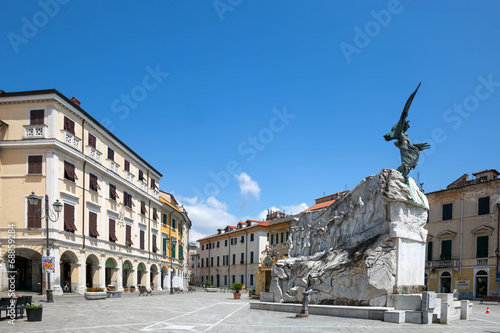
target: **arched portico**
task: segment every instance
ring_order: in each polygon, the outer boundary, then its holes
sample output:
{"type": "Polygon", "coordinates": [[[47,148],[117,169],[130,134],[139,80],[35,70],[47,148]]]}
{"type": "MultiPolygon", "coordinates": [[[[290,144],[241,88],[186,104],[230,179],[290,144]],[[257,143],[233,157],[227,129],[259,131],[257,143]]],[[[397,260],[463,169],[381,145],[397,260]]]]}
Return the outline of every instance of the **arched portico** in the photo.
{"type": "Polygon", "coordinates": [[[67,250],[62,253],[59,263],[60,267],[59,275],[55,282],[54,289],[54,294],[62,294],[62,289],[66,282],[70,285],[70,290],[77,291],[79,290],[80,282],[80,266],[79,261],[77,256],[72,250],[67,250]],[[61,290],[58,288],[61,287],[61,290]]]}
{"type": "Polygon", "coordinates": [[[159,289],[159,279],[158,268],[156,264],[151,264],[150,268],[149,272],[150,270],[149,276],[150,274],[150,285],[151,289],[159,289]]]}
{"type": "Polygon", "coordinates": [[[101,267],[99,264],[99,260],[97,256],[93,254],[91,254],[87,256],[85,263],[85,264],[86,287],[97,287],[101,285],[100,277],[100,273],[101,267]]]}
{"type": "MultiPolygon", "coordinates": [[[[46,274],[42,274],[41,264],[42,262],[42,254],[32,249],[24,248],[15,248],[15,269],[13,270],[8,267],[9,262],[8,251],[6,251],[2,259],[4,264],[2,268],[3,272],[12,271],[16,271],[15,276],[15,287],[16,291],[35,291],[46,290],[46,274]],[[45,285],[45,289],[41,287],[45,285]]],[[[3,280],[8,284],[1,287],[5,290],[9,289],[7,276],[3,280]]],[[[54,281],[53,273],[50,280],[54,281]]]]}

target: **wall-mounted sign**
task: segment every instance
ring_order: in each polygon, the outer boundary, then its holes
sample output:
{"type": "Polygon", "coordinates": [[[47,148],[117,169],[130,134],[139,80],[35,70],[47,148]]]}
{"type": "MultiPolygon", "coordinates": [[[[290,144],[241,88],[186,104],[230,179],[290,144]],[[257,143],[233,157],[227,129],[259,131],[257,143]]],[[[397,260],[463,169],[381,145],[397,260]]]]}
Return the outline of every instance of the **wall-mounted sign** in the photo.
{"type": "Polygon", "coordinates": [[[432,279],[436,279],[437,278],[437,274],[431,274],[430,277],[432,279]]]}
{"type": "Polygon", "coordinates": [[[456,283],[456,288],[459,289],[469,289],[470,287],[470,281],[468,280],[458,280],[456,283]]]}

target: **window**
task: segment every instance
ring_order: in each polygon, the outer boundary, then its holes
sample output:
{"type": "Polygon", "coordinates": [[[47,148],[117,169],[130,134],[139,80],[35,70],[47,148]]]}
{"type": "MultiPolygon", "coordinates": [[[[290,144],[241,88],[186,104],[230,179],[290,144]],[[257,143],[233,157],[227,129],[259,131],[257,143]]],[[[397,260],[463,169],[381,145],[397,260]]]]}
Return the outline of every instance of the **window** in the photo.
{"type": "Polygon", "coordinates": [[[244,264],[244,253],[241,253],[241,255],[240,264],[244,264]]]}
{"type": "Polygon", "coordinates": [[[432,241],[427,243],[427,254],[426,258],[428,258],[425,260],[429,261],[432,261],[432,255],[433,243],[432,241]]]}
{"type": "Polygon", "coordinates": [[[111,200],[115,200],[115,202],[117,198],[119,198],[119,196],[117,194],[116,190],[116,186],[112,184],[109,184],[109,197],[111,200]]]}
{"type": "Polygon", "coordinates": [[[139,170],[138,173],[138,180],[140,181],[144,181],[144,175],[142,170],[139,170]]]}
{"type": "Polygon", "coordinates": [[[280,235],[281,239],[281,243],[284,243],[284,232],[281,232],[281,237],[280,235]]]}
{"type": "Polygon", "coordinates": [[[147,210],[146,209],[146,203],[143,201],[141,201],[141,214],[147,215],[146,214],[147,210]]]}
{"type": "Polygon", "coordinates": [[[250,263],[254,263],[254,253],[252,250],[250,253],[250,263]]]}
{"type": "Polygon", "coordinates": [[[34,155],[32,156],[28,156],[28,174],[42,174],[42,155],[34,155]]]}
{"type": "Polygon", "coordinates": [[[201,249],[203,252],[204,248],[204,244],[201,245],[201,249]]]}
{"type": "Polygon", "coordinates": [[[126,225],[126,245],[130,245],[129,246],[133,245],[132,238],[131,236],[132,232],[131,233],[132,226],[130,225],[126,225]]]}
{"type": "Polygon", "coordinates": [[[244,243],[244,236],[241,236],[240,241],[242,243],[244,243]]]}
{"type": "Polygon", "coordinates": [[[130,162],[128,160],[124,160],[124,171],[130,172],[130,162]]]}
{"type": "Polygon", "coordinates": [[[163,256],[166,256],[167,254],[167,238],[165,237],[164,236],[162,240],[163,244],[162,243],[163,247],[163,256]]]}
{"type": "Polygon", "coordinates": [[[70,119],[66,117],[64,117],[64,130],[65,130],[70,133],[74,135],[75,135],[75,122],[70,119]]]}
{"type": "Polygon", "coordinates": [[[98,183],[98,179],[96,175],[89,173],[89,186],[90,190],[98,192],[97,191],[101,189],[100,188],[98,183]]]}
{"type": "Polygon", "coordinates": [[[88,145],[94,148],[96,148],[96,137],[93,135],[89,133],[88,134],[88,145]]]}
{"type": "Polygon", "coordinates": [[[93,212],[89,212],[89,236],[95,238],[96,238],[100,235],[99,234],[97,230],[97,214],[93,212]]]}
{"type": "Polygon", "coordinates": [[[157,211],[157,210],[154,206],[153,209],[153,219],[157,221],[159,218],[157,211]]]}
{"type": "Polygon", "coordinates": [[[216,247],[219,248],[220,246],[220,241],[217,241],[217,243],[216,247]]]}
{"type": "Polygon", "coordinates": [[[224,275],[224,285],[227,285],[228,276],[226,275],[224,275]]]}
{"type": "Polygon", "coordinates": [[[487,258],[488,256],[488,250],[489,236],[478,236],[477,239],[477,244],[476,253],[477,258],[487,258]]]}
{"type": "Polygon", "coordinates": [[[232,257],[233,260],[232,261],[233,263],[231,264],[235,265],[235,260],[236,256],[237,255],[233,254],[233,259],[232,257]]]}
{"type": "Polygon", "coordinates": [[[251,242],[254,241],[254,234],[252,234],[254,233],[250,234],[250,240],[251,242]]]}
{"type": "Polygon", "coordinates": [[[442,207],[442,220],[450,220],[454,217],[452,217],[452,212],[453,204],[451,203],[447,204],[443,204],[442,207]]]}
{"type": "Polygon", "coordinates": [[[214,265],[213,264],[214,260],[213,259],[215,258],[211,257],[210,260],[210,266],[213,267],[214,265]]]}
{"type": "Polygon", "coordinates": [[[145,232],[144,230],[140,230],[140,249],[143,250],[145,249],[145,232]]]}
{"type": "Polygon", "coordinates": [[[240,283],[244,284],[244,275],[240,275],[240,283]]]}
{"type": "Polygon", "coordinates": [[[159,252],[159,248],[158,250],[156,243],[157,243],[157,235],[155,234],[153,234],[152,241],[152,247],[153,253],[155,253],[159,252]]]}
{"type": "Polygon", "coordinates": [[[207,258],[209,257],[205,258],[206,267],[209,267],[209,260],[208,262],[209,258],[207,258]]]}
{"type": "Polygon", "coordinates": [[[452,244],[452,240],[443,240],[442,242],[441,259],[444,260],[451,259],[451,252],[452,244]]]}
{"type": "Polygon", "coordinates": [[[172,217],[172,229],[176,229],[176,222],[175,218],[172,217]]]}
{"type": "Polygon", "coordinates": [[[201,260],[201,267],[204,267],[204,262],[202,257],[201,260]]]}
{"type": "Polygon", "coordinates": [[[250,284],[249,282],[250,286],[252,286],[254,285],[254,275],[252,274],[250,274],[250,284]]]}
{"type": "Polygon", "coordinates": [[[275,234],[272,234],[270,240],[270,245],[273,245],[274,235],[275,234]]]}
{"type": "Polygon", "coordinates": [[[36,215],[40,216],[42,215],[41,206],[41,201],[43,200],[39,200],[37,206],[35,207],[31,206],[28,201],[27,204],[27,227],[30,228],[40,228],[42,227],[41,222],[41,218],[37,217],[36,215]]]}
{"type": "Polygon", "coordinates": [[[217,256],[217,266],[220,266],[220,258],[221,257],[217,256]]]}
{"type": "Polygon", "coordinates": [[[162,213],[162,224],[166,226],[167,224],[168,219],[168,215],[166,213],[162,213]]]}
{"type": "Polygon", "coordinates": [[[64,231],[70,232],[74,233],[77,229],[74,222],[74,215],[75,207],[72,205],[65,203],[64,204],[64,231]]]}
{"type": "Polygon", "coordinates": [[[235,283],[236,282],[235,277],[235,275],[232,275],[232,283],[235,283]]]}
{"type": "Polygon", "coordinates": [[[478,203],[478,215],[482,215],[489,214],[490,212],[490,197],[482,197],[484,198],[479,198],[478,203]]]}
{"type": "Polygon", "coordinates": [[[78,179],[76,175],[75,169],[75,165],[68,162],[64,161],[64,178],[73,182],[78,179]]]}
{"type": "Polygon", "coordinates": [[[110,218],[109,221],[109,241],[111,242],[115,242],[118,240],[116,236],[116,222],[115,220],[110,218]]]}
{"type": "Polygon", "coordinates": [[[30,113],[30,125],[35,125],[44,124],[44,110],[42,109],[39,109],[35,110],[31,110],[30,113]]]}
{"type": "Polygon", "coordinates": [[[109,160],[114,161],[114,150],[109,147],[108,148],[108,153],[107,157],[109,160]]]}
{"type": "Polygon", "coordinates": [[[151,189],[158,190],[158,187],[156,186],[155,179],[152,179],[151,177],[151,189]]]}
{"type": "Polygon", "coordinates": [[[131,208],[133,207],[131,206],[135,206],[132,199],[132,195],[126,192],[124,192],[124,203],[123,201],[124,206],[131,208]]]}
{"type": "Polygon", "coordinates": [[[229,246],[228,245],[228,241],[226,238],[225,243],[225,247],[229,246]]]}
{"type": "Polygon", "coordinates": [[[173,244],[172,242],[171,252],[172,250],[172,257],[175,258],[176,256],[176,252],[175,254],[176,251],[174,250],[176,250],[174,245],[173,244]]]}
{"type": "Polygon", "coordinates": [[[286,238],[285,241],[288,242],[289,237],[289,233],[287,230],[286,234],[286,238]]]}
{"type": "Polygon", "coordinates": [[[267,233],[267,241],[269,241],[269,233],[267,233]]]}

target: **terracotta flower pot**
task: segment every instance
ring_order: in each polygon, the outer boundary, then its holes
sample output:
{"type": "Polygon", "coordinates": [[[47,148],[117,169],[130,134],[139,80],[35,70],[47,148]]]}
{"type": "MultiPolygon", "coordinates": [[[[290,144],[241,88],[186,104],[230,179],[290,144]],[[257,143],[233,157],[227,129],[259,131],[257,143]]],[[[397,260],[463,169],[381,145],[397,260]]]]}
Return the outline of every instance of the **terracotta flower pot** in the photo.
{"type": "Polygon", "coordinates": [[[235,293],[237,292],[233,293],[234,299],[240,299],[241,297],[241,293],[235,293]]]}

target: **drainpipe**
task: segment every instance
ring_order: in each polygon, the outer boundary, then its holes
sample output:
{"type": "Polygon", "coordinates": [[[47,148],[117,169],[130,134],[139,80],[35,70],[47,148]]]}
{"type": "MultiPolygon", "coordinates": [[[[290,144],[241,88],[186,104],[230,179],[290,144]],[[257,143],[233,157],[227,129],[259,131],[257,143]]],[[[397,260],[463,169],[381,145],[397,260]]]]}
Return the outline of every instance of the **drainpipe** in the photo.
{"type": "Polygon", "coordinates": [[[231,263],[230,265],[231,253],[231,236],[229,235],[227,235],[228,239],[228,272],[228,285],[230,285],[231,277],[230,271],[231,263]]]}
{"type": "Polygon", "coordinates": [[[460,228],[460,271],[460,275],[461,277],[462,269],[462,262],[463,242],[463,225],[464,199],[464,192],[462,188],[461,191],[461,209],[460,228]]]}
{"type": "Polygon", "coordinates": [[[151,199],[149,199],[149,203],[148,218],[148,261],[152,260],[151,259],[151,229],[150,225],[151,221],[151,199]]]}
{"type": "Polygon", "coordinates": [[[245,259],[246,263],[245,268],[245,285],[247,289],[245,290],[248,290],[248,265],[249,261],[248,254],[248,237],[247,230],[244,230],[245,234],[245,245],[246,243],[245,250],[245,259]]]}

